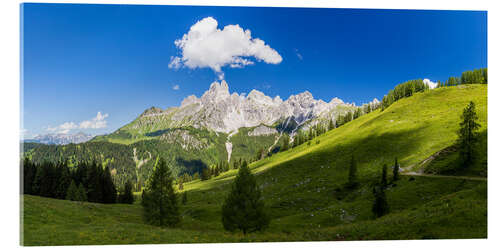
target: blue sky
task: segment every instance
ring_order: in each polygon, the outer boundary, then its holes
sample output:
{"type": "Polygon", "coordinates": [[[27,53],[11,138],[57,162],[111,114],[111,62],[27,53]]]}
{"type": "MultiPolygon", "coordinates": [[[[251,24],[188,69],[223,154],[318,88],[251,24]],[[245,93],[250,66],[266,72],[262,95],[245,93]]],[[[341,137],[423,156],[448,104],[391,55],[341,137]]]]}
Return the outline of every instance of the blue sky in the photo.
{"type": "MultiPolygon", "coordinates": [[[[92,134],[109,133],[131,121],[147,108],[154,106],[162,107],[178,106],[184,97],[193,94],[199,96],[223,74],[232,92],[247,93],[256,88],[273,97],[278,95],[285,99],[292,95],[308,90],[317,98],[329,101],[334,97],[359,104],[371,101],[375,97],[379,99],[398,83],[417,78],[445,81],[449,76],[458,76],[463,71],[487,66],[487,12],[467,11],[367,10],[343,9],[263,8],[163,6],[39,4],[23,4],[22,9],[22,43],[24,109],[23,118],[26,137],[53,132],[84,132],[92,134]],[[247,61],[231,62],[239,68],[233,68],[222,58],[228,50],[221,51],[219,61],[208,59],[196,43],[186,40],[185,47],[176,46],[175,41],[182,39],[197,22],[211,16],[218,24],[217,29],[223,30],[225,26],[238,24],[242,29],[251,31],[251,45],[260,38],[269,48],[260,47],[257,53],[236,57],[247,61]],[[173,67],[172,60],[175,56],[183,60],[178,68],[173,67]],[[183,59],[181,51],[186,53],[189,46],[191,56],[183,59]],[[223,65],[218,73],[214,68],[214,64],[223,65]]],[[[216,37],[223,40],[231,35],[229,31],[216,37]]]]}

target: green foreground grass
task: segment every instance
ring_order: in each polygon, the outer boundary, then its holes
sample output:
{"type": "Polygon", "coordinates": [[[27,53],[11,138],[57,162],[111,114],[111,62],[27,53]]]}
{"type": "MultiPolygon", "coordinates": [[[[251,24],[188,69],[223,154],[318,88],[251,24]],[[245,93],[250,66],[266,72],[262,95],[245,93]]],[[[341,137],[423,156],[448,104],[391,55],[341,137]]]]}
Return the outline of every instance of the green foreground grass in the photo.
{"type": "MultiPolygon", "coordinates": [[[[72,202],[24,195],[24,221],[23,241],[25,245],[110,244],[276,241],[292,241],[388,239],[469,238],[487,238],[487,186],[485,181],[442,178],[402,176],[402,179],[390,185],[386,192],[390,208],[390,214],[374,220],[371,212],[372,198],[371,187],[379,178],[381,166],[385,163],[391,164],[397,156],[403,167],[415,166],[435,153],[454,144],[462,110],[470,100],[476,102],[482,132],[486,133],[487,85],[464,85],[431,90],[396,102],[383,112],[375,111],[318,137],[309,145],[305,144],[251,164],[272,219],[269,229],[247,235],[225,232],[222,226],[220,209],[237,170],[232,170],[208,181],[195,181],[185,184],[183,192],[188,192],[188,203],[181,208],[183,218],[180,226],[172,229],[155,227],[144,224],[141,217],[142,210],[138,202],[132,205],[116,204],[110,205],[72,202]],[[356,155],[361,186],[353,190],[344,189],[351,154],[356,155]]],[[[481,173],[486,170],[486,165],[480,164],[476,168],[472,173],[481,173]]]]}

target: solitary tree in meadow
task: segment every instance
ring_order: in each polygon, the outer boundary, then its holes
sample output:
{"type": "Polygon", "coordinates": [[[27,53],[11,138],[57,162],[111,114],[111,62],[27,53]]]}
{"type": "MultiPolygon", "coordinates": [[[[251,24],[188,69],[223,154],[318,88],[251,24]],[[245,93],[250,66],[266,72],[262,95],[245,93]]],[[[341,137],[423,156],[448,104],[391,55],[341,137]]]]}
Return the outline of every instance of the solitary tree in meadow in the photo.
{"type": "Polygon", "coordinates": [[[238,173],[232,185],[231,190],[222,207],[222,224],[226,230],[231,231],[241,230],[244,234],[264,229],[269,225],[270,219],[265,210],[264,203],[261,197],[261,192],[258,187],[255,178],[251,173],[247,163],[245,160],[239,169],[238,173]]]}
{"type": "Polygon", "coordinates": [[[372,207],[372,211],[375,216],[376,217],[380,217],[388,213],[389,211],[389,205],[388,205],[384,189],[384,187],[380,185],[378,185],[373,188],[374,200],[374,202],[372,207]]]}
{"type": "Polygon", "coordinates": [[[180,222],[180,217],[177,196],[174,190],[173,183],[174,179],[169,168],[164,160],[160,158],[155,165],[153,173],[149,178],[146,184],[146,187],[143,192],[142,197],[142,202],[144,218],[146,222],[153,225],[173,227],[180,222]]]}
{"type": "Polygon", "coordinates": [[[397,181],[399,178],[399,172],[400,166],[398,162],[397,157],[395,159],[395,163],[393,169],[393,181],[397,181]]]}
{"type": "Polygon", "coordinates": [[[382,175],[380,185],[381,185],[383,189],[384,188],[387,186],[387,164],[384,164],[382,168],[382,175]]]}
{"type": "Polygon", "coordinates": [[[477,130],[480,128],[480,124],[477,122],[478,118],[475,108],[475,103],[471,101],[468,106],[464,109],[461,117],[462,121],[460,124],[460,128],[458,132],[458,140],[460,159],[460,163],[463,168],[467,167],[474,163],[476,156],[476,152],[475,147],[478,140],[478,134],[477,130]]]}

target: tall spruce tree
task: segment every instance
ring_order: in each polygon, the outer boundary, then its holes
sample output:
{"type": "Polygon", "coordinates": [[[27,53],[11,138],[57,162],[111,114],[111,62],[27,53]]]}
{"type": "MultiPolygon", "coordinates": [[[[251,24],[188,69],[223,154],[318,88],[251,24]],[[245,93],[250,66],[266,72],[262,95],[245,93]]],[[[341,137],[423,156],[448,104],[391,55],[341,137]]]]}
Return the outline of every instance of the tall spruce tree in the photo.
{"type": "Polygon", "coordinates": [[[184,206],[187,202],[187,191],[184,191],[182,195],[182,203],[184,206]]]}
{"type": "Polygon", "coordinates": [[[244,161],[238,172],[238,174],[233,182],[231,190],[222,207],[222,224],[226,230],[231,231],[241,230],[244,234],[265,229],[270,224],[270,218],[266,213],[264,203],[261,197],[261,192],[257,186],[255,178],[251,173],[247,163],[244,161]]]}
{"type": "Polygon", "coordinates": [[[398,162],[398,161],[396,156],[395,161],[393,168],[393,181],[397,181],[399,178],[399,172],[400,166],[398,162]]]}
{"type": "Polygon", "coordinates": [[[58,167],[59,177],[57,181],[56,198],[61,199],[65,199],[67,191],[72,181],[70,171],[66,164],[60,164],[58,167]]]}
{"type": "Polygon", "coordinates": [[[36,174],[36,169],[37,171],[35,164],[30,161],[29,158],[25,157],[27,158],[23,158],[22,162],[23,166],[23,193],[26,194],[36,194],[34,193],[34,189],[33,187],[36,174]]]}
{"type": "Polygon", "coordinates": [[[356,187],[358,185],[357,174],[357,165],[353,154],[351,157],[348,179],[347,186],[347,187],[352,188],[356,187]]]}
{"type": "Polygon", "coordinates": [[[171,171],[164,160],[161,157],[155,164],[153,173],[149,178],[146,184],[146,187],[143,192],[142,197],[143,214],[146,222],[152,225],[174,227],[180,222],[180,216],[178,204],[177,195],[174,190],[173,183],[174,179],[172,176],[171,171]]]}
{"type": "Polygon", "coordinates": [[[382,173],[381,180],[380,184],[382,188],[388,187],[387,186],[387,164],[384,164],[382,168],[382,173]]]}
{"type": "Polygon", "coordinates": [[[80,201],[86,201],[84,202],[88,201],[87,194],[87,192],[84,187],[82,183],[80,183],[78,187],[77,194],[77,199],[75,200],[80,201]]]}
{"type": "Polygon", "coordinates": [[[72,180],[67,190],[67,192],[65,198],[66,200],[77,201],[78,199],[78,188],[73,180],[72,180]]]}
{"type": "Polygon", "coordinates": [[[478,118],[475,109],[475,104],[472,100],[467,107],[463,110],[462,119],[458,133],[459,138],[458,139],[460,162],[462,168],[465,168],[473,164],[476,159],[476,152],[475,148],[478,140],[478,132],[477,132],[481,125],[477,122],[478,118]]]}
{"type": "Polygon", "coordinates": [[[55,181],[54,180],[54,169],[55,169],[52,163],[48,162],[43,162],[37,169],[33,187],[34,189],[34,194],[39,195],[45,197],[50,197],[55,198],[55,190],[53,189],[54,185],[53,184],[57,182],[55,181]]]}
{"type": "Polygon", "coordinates": [[[101,179],[102,179],[103,172],[102,167],[98,166],[96,162],[94,162],[88,166],[86,180],[87,178],[87,187],[88,201],[91,202],[95,202],[99,203],[103,201],[102,183],[101,179]]]}
{"type": "Polygon", "coordinates": [[[129,179],[125,184],[123,189],[119,196],[118,197],[118,202],[120,203],[131,204],[134,202],[134,198],[132,190],[133,186],[132,182],[129,179]]]}
{"type": "Polygon", "coordinates": [[[286,134],[284,134],[283,139],[283,144],[280,150],[281,151],[285,151],[289,149],[289,143],[290,139],[288,135],[286,134]]]}
{"type": "Polygon", "coordinates": [[[372,207],[372,211],[375,216],[376,217],[380,217],[388,213],[389,211],[389,205],[388,205],[384,189],[386,189],[382,186],[376,186],[373,188],[374,202],[372,207]]]}
{"type": "Polygon", "coordinates": [[[103,171],[102,175],[101,176],[102,198],[102,203],[116,203],[117,195],[117,191],[112,179],[110,171],[108,166],[106,166],[103,171]]]}
{"type": "Polygon", "coordinates": [[[201,178],[202,181],[209,180],[211,177],[211,172],[209,167],[206,167],[208,168],[204,168],[202,171],[201,178]]]}

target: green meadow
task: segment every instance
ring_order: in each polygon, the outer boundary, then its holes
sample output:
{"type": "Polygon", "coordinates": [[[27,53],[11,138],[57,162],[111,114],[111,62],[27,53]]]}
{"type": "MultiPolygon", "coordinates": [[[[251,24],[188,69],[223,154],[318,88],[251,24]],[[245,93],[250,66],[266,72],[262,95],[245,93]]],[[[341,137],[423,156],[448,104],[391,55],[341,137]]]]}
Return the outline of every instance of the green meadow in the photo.
{"type": "Polygon", "coordinates": [[[177,228],[161,228],[143,223],[139,192],[135,204],[101,204],[51,199],[27,195],[22,196],[23,207],[22,216],[22,245],[61,245],[238,242],[355,240],[487,238],[487,228],[487,85],[472,84],[440,88],[420,93],[397,101],[383,111],[378,110],[362,116],[340,127],[327,132],[306,143],[255,162],[250,165],[260,187],[269,213],[272,219],[268,229],[246,235],[224,231],[221,221],[221,206],[230,189],[230,185],[238,170],[232,170],[206,181],[197,180],[184,184],[183,192],[187,192],[188,202],[181,206],[182,222],[177,228]],[[474,101],[481,126],[478,161],[467,169],[457,169],[455,144],[462,111],[470,101],[474,101]],[[392,182],[392,170],[388,176],[390,183],[386,193],[390,209],[389,214],[375,219],[371,211],[373,201],[372,186],[380,179],[381,167],[385,164],[392,165],[396,156],[404,171],[400,180],[392,182]],[[347,180],[349,164],[352,154],[357,159],[360,185],[354,189],[343,188],[347,180]],[[419,172],[434,176],[418,176],[419,172]]]}

